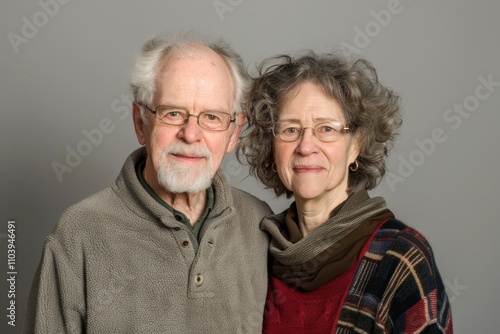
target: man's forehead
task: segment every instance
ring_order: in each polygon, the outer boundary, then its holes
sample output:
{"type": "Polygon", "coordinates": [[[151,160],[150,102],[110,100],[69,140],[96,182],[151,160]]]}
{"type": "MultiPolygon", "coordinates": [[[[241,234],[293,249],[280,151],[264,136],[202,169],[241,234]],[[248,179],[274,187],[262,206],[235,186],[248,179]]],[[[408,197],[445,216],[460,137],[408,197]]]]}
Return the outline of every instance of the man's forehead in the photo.
{"type": "Polygon", "coordinates": [[[206,46],[198,44],[190,44],[180,47],[176,47],[172,49],[163,57],[159,63],[158,69],[159,73],[169,72],[172,68],[178,68],[184,65],[189,66],[198,63],[203,63],[221,71],[229,71],[229,68],[224,59],[220,55],[210,48],[206,46]]]}
{"type": "Polygon", "coordinates": [[[181,54],[173,54],[161,66],[156,78],[156,82],[157,91],[155,95],[155,99],[159,104],[176,106],[180,107],[196,98],[200,98],[198,102],[202,102],[203,106],[197,106],[209,110],[219,110],[228,112],[233,99],[234,89],[234,82],[225,62],[217,54],[211,55],[203,53],[195,57],[186,57],[181,54]]]}
{"type": "Polygon", "coordinates": [[[211,53],[202,52],[198,54],[187,54],[179,52],[174,52],[166,56],[159,64],[156,75],[156,80],[159,82],[167,80],[172,77],[175,77],[175,80],[184,79],[199,78],[199,83],[216,81],[218,80],[224,83],[232,85],[233,80],[231,70],[223,58],[212,50],[208,49],[211,53]]]}

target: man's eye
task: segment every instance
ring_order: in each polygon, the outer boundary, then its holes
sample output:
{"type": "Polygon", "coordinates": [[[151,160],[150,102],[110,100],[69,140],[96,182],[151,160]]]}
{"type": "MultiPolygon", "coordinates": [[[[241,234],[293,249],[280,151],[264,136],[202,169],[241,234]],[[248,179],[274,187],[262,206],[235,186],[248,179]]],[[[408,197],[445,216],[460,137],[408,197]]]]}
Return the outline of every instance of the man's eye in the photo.
{"type": "Polygon", "coordinates": [[[182,116],[182,113],[177,111],[170,111],[165,114],[165,117],[172,118],[178,118],[182,116]]]}
{"type": "Polygon", "coordinates": [[[212,114],[205,114],[205,118],[210,121],[219,121],[220,119],[218,115],[212,114]]]}

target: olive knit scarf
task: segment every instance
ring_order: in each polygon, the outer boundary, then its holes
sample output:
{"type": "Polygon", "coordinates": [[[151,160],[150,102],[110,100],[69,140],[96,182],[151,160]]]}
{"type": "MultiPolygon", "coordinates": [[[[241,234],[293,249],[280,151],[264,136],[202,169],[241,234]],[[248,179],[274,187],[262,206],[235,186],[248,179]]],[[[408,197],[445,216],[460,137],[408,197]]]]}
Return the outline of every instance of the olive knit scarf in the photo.
{"type": "Polygon", "coordinates": [[[332,211],[331,218],[313,231],[310,235],[303,237],[298,226],[297,212],[295,202],[283,213],[265,218],[261,224],[261,229],[268,232],[271,236],[270,253],[274,259],[272,263],[272,274],[291,285],[307,291],[313,290],[330,281],[348,270],[355,260],[359,252],[380,221],[395,217],[387,207],[385,200],[380,197],[370,198],[364,189],[351,196],[332,211]]]}

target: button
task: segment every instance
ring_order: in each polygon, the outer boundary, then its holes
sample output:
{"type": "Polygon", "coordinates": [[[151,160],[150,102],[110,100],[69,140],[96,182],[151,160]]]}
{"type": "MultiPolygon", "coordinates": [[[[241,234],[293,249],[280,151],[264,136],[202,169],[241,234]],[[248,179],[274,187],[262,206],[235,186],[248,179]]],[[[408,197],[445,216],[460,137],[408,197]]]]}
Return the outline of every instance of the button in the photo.
{"type": "Polygon", "coordinates": [[[175,219],[180,222],[181,221],[183,220],[182,216],[180,215],[175,215],[175,219]]]}
{"type": "Polygon", "coordinates": [[[197,274],[199,275],[196,275],[195,280],[195,282],[197,286],[201,286],[203,283],[203,276],[201,274],[197,274]]]}
{"type": "Polygon", "coordinates": [[[189,240],[188,239],[184,239],[181,243],[183,247],[187,247],[189,244],[189,240]]]}

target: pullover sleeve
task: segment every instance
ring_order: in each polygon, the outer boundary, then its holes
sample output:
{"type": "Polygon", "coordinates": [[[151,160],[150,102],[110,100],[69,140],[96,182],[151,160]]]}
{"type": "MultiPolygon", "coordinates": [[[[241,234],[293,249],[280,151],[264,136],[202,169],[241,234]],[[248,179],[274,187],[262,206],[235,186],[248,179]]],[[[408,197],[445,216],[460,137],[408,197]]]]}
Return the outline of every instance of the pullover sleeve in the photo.
{"type": "Polygon", "coordinates": [[[22,333],[27,334],[49,333],[54,334],[70,334],[85,333],[84,327],[85,319],[85,304],[83,275],[79,274],[75,267],[75,263],[71,261],[68,252],[55,237],[49,236],[45,243],[41,260],[35,275],[29,298],[27,311],[22,333]]]}

